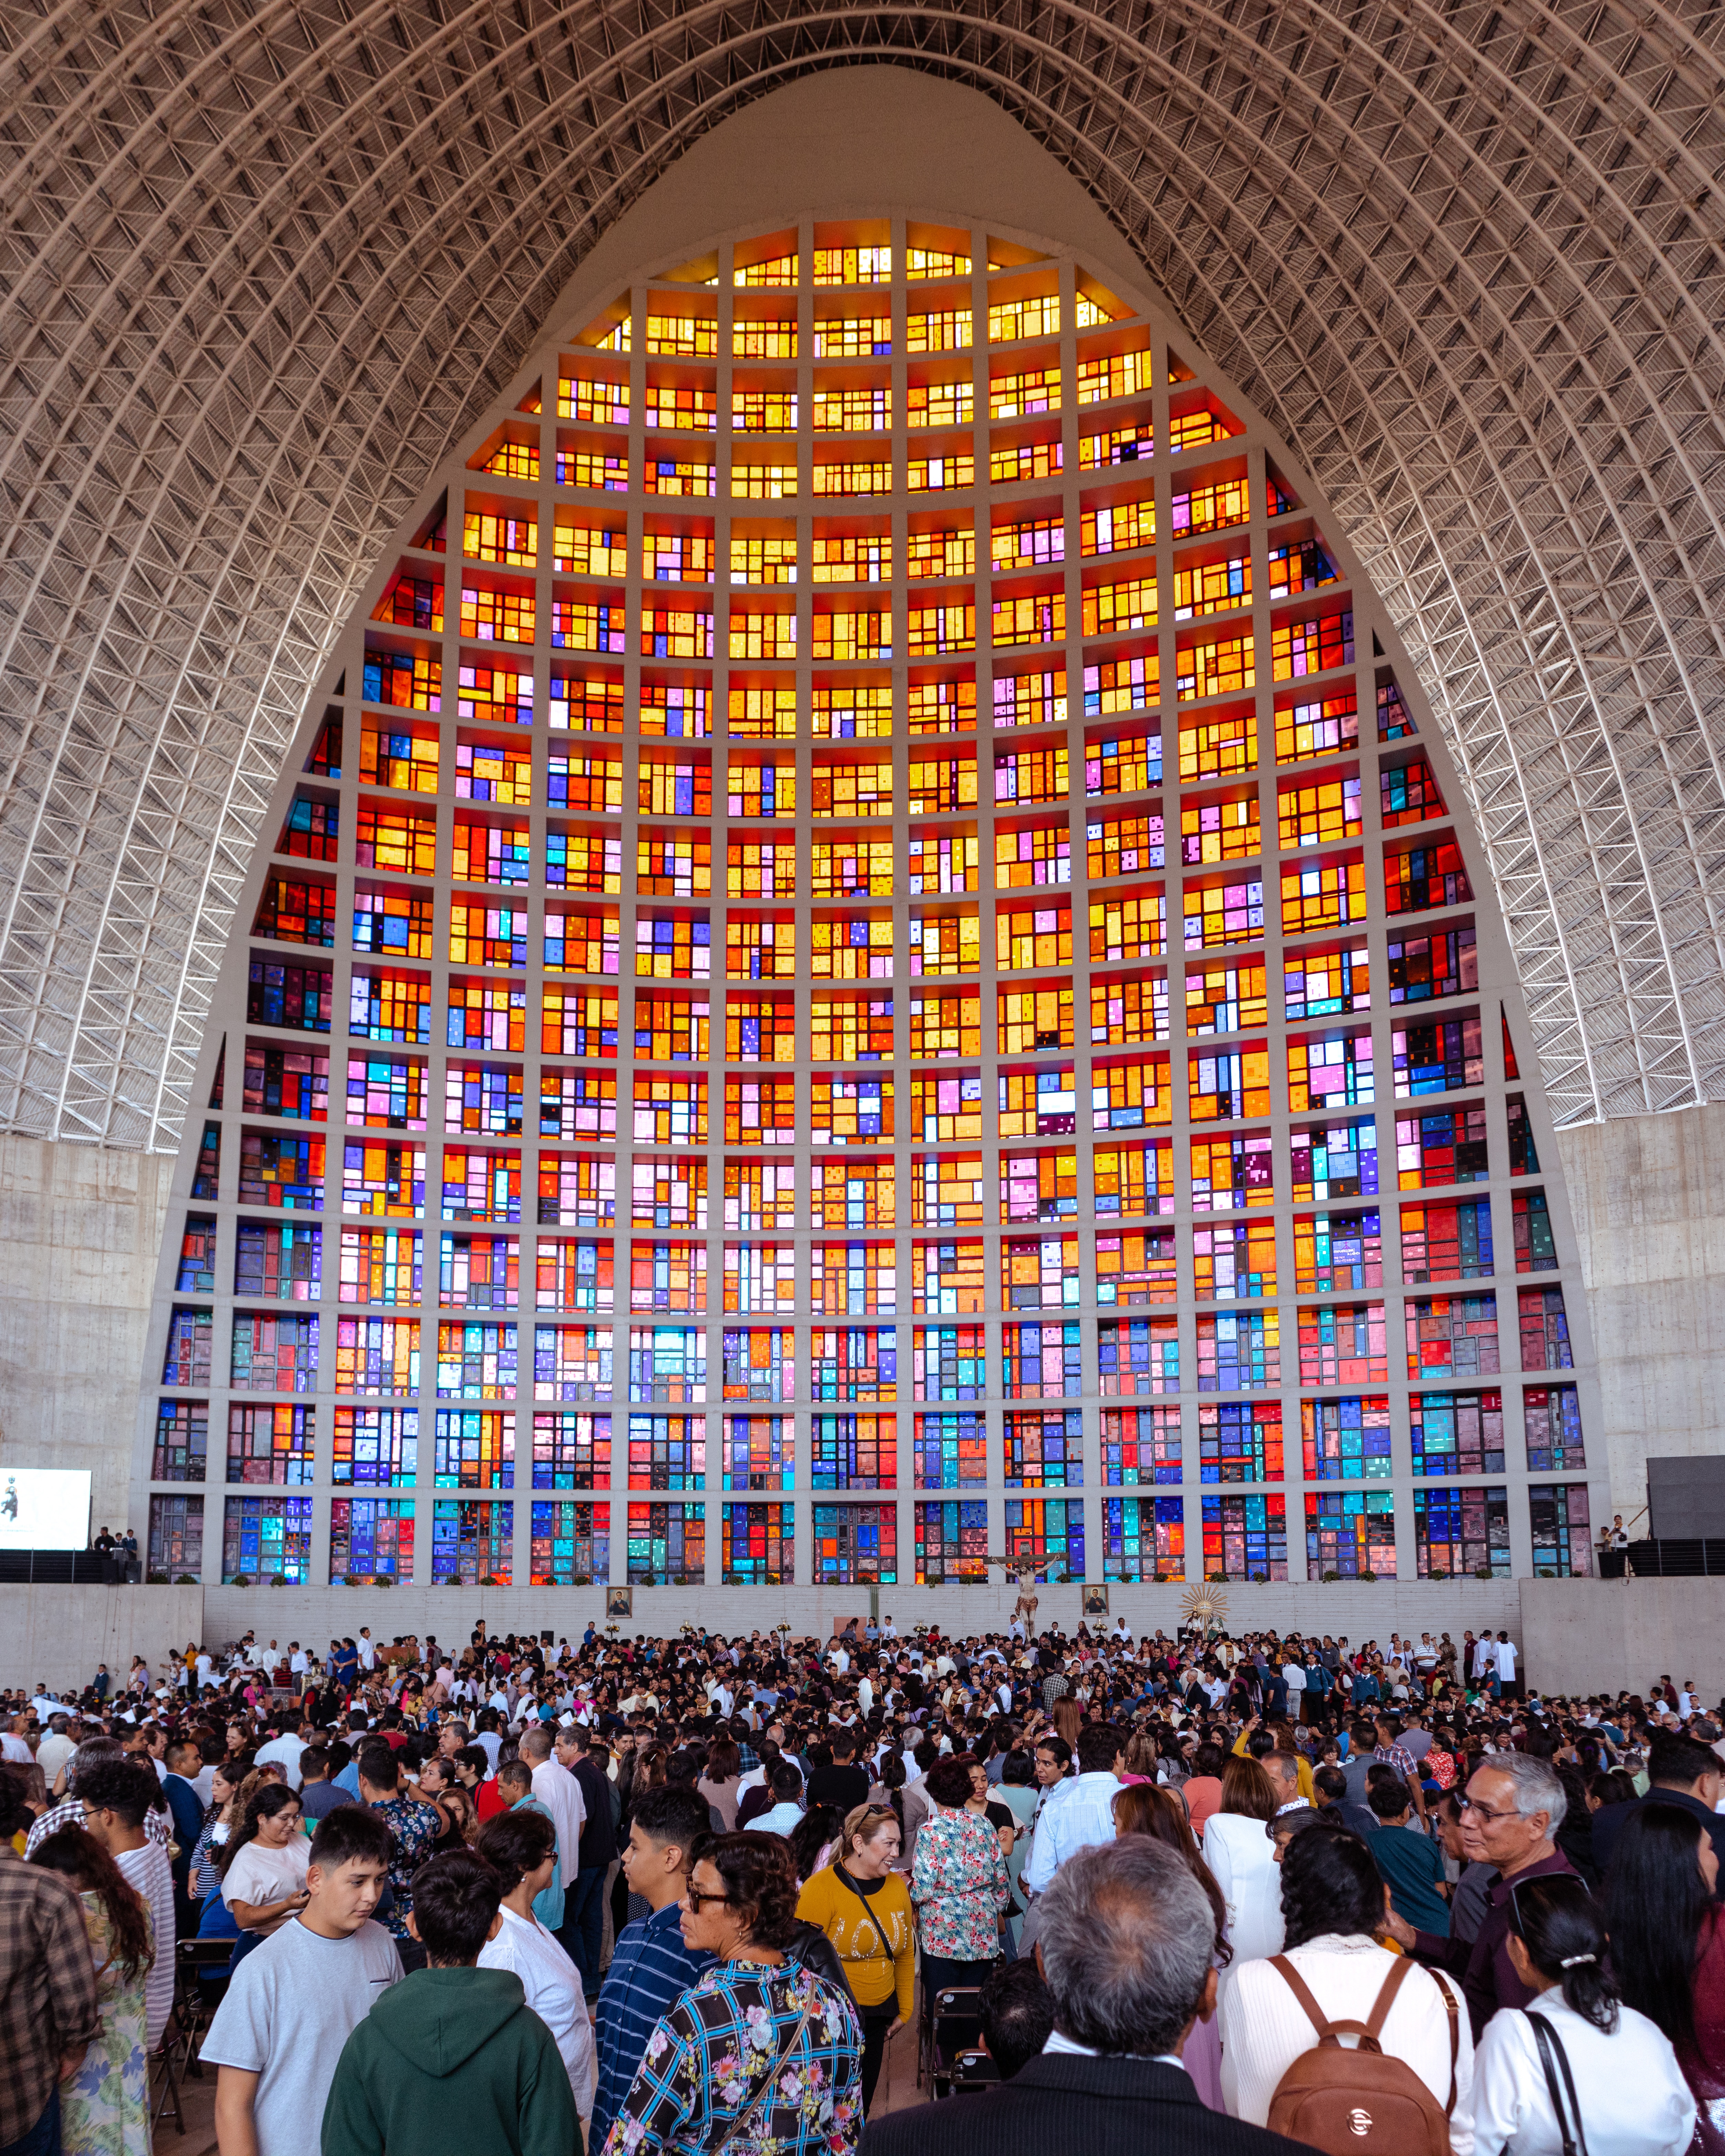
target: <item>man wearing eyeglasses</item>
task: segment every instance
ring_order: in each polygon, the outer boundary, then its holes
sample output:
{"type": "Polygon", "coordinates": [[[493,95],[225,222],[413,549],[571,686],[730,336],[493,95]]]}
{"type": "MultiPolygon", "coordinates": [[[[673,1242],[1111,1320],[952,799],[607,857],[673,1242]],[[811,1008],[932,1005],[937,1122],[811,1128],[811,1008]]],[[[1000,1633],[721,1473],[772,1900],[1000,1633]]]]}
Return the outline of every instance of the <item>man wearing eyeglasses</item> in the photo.
{"type": "Polygon", "coordinates": [[[1462,1849],[1466,1859],[1494,1867],[1485,1893],[1486,1913],[1471,1942],[1420,1932],[1392,1912],[1386,1920],[1389,1933],[1420,1961],[1459,1978],[1467,2002],[1476,2041],[1499,2008],[1525,2006],[1535,1995],[1517,1977],[1508,1953],[1511,1897],[1520,1883],[1551,1874],[1574,1875],[1573,1865],[1556,1847],[1553,1837],[1566,1815],[1566,1799],[1561,1782],[1548,1762],[1507,1752],[1476,1770],[1461,1799],[1462,1849]]]}

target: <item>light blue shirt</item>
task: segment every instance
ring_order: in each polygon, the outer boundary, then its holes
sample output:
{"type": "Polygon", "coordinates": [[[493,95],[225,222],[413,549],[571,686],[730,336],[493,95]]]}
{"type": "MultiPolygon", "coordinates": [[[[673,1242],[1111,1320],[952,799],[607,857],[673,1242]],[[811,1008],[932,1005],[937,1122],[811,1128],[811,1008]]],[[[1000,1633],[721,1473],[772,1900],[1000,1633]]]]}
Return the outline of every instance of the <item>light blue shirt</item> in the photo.
{"type": "Polygon", "coordinates": [[[1112,1842],[1117,1834],[1111,1804],[1122,1785],[1111,1770],[1083,1774],[1050,1792],[1037,1819],[1033,1848],[1024,1873],[1024,1883],[1032,1894],[1045,1892],[1060,1863],[1082,1848],[1112,1842]]]}

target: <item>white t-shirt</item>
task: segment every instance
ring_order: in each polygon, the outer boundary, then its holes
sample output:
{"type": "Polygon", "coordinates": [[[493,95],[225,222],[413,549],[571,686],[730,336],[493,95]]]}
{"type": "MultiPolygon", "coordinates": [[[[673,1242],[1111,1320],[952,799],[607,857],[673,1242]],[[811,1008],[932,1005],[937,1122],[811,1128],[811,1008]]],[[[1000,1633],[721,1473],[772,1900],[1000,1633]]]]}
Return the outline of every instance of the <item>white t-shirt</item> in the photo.
{"type": "Polygon", "coordinates": [[[123,1876],[148,1906],[152,1921],[155,1957],[146,1980],[146,2047],[152,2051],[159,2042],[172,2010],[175,1984],[175,1915],[172,1869],[166,1851],[154,1841],[146,1841],[143,1846],[116,1853],[116,1861],[123,1876]]]}
{"type": "MultiPolygon", "coordinates": [[[[1586,2022],[1552,1989],[1533,2003],[1558,2035],[1568,2065],[1590,2156],[1681,2156],[1690,2147],[1697,2109],[1668,2040],[1652,2022],[1627,2006],[1620,2006],[1618,2027],[1609,2035],[1586,2022]]],[[[1487,2023],[1476,2055],[1473,2123],[1481,2149],[1513,2151],[1513,2156],[1558,2156],[1563,2144],[1531,2021],[1525,2010],[1502,2010],[1487,2023]]]]}
{"type": "Polygon", "coordinates": [[[254,2107],[259,2156],[301,2156],[315,2139],[343,2046],[377,1998],[403,1977],[395,1944],[382,1925],[369,1920],[346,1940],[325,1939],[294,1918],[242,1960],[200,2049],[203,2060],[259,2073],[254,2107]]]}
{"type": "Polygon", "coordinates": [[[1500,1680],[1504,1682],[1512,1682],[1515,1679],[1517,1660],[1517,1650],[1514,1643],[1506,1639],[1498,1642],[1495,1650],[1496,1666],[1500,1680]]]}
{"type": "Polygon", "coordinates": [[[478,1967],[510,1970],[522,1980],[527,2007],[542,2019],[552,2034],[567,2073],[584,2129],[591,2116],[595,2086],[595,2048],[578,1969],[562,1945],[536,1918],[524,1918],[506,1907],[501,1909],[502,1929],[480,1949],[478,1967]]]}
{"type": "Polygon", "coordinates": [[[221,1881],[222,1899],[231,1907],[238,1901],[257,1906],[281,1900],[304,1889],[308,1871],[310,1845],[303,1835],[297,1834],[282,1848],[270,1848],[254,1839],[236,1856],[221,1881]]]}
{"type": "Polygon", "coordinates": [[[33,1756],[25,1738],[9,1732],[0,1732],[0,1758],[10,1763],[28,1765],[33,1763],[33,1756]]]}

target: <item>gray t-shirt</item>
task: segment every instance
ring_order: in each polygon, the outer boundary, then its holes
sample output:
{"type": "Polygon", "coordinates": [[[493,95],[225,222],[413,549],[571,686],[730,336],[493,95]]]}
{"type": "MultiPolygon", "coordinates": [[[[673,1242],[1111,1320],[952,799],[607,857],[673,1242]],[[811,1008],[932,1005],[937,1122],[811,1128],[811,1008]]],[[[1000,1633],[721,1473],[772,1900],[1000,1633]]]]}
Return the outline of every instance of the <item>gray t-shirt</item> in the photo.
{"type": "Polygon", "coordinates": [[[346,1940],[325,1939],[295,1917],[242,1960],[201,2047],[203,2061],[259,2073],[254,2106],[259,2156],[301,2156],[316,2147],[330,2087],[347,2038],[378,1997],[404,1974],[393,1941],[383,1927],[371,1920],[346,1940]]]}

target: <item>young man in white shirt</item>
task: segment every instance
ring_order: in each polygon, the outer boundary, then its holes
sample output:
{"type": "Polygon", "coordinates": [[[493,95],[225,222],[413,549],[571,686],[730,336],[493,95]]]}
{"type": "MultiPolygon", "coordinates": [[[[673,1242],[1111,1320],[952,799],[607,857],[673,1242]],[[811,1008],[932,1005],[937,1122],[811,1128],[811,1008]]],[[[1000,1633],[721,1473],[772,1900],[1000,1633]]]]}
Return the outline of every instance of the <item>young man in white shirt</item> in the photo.
{"type": "Polygon", "coordinates": [[[300,2156],[315,2140],[334,2072],[348,2035],[403,1973],[394,1942],[373,1916],[388,1877],[393,1840],[387,1824],[367,1809],[343,1805],[321,1824],[311,1849],[305,1907],[241,1961],[201,2047],[201,2057],[218,2067],[214,2116],[220,2156],[300,2156]]]}
{"type": "Polygon", "coordinates": [[[377,1658],[377,1646],[372,1637],[368,1627],[362,1627],[356,1647],[361,1670],[368,1674],[375,1669],[377,1658]]]}
{"type": "Polygon", "coordinates": [[[1495,1666],[1504,1698],[1518,1697],[1521,1688],[1517,1677],[1518,1650],[1506,1632],[1500,1631],[1495,1649],[1495,1666]]]}
{"type": "Polygon", "coordinates": [[[160,2043],[172,2010],[175,1983],[175,1910],[171,1864],[165,1850],[144,1832],[144,1819],[155,1804],[158,1786],[146,1763],[130,1758],[100,1760],[80,1768],[76,1791],[85,1807],[85,1829],[108,1851],[151,1912],[156,1953],[146,1982],[146,2051],[153,2051],[160,2043]]]}

